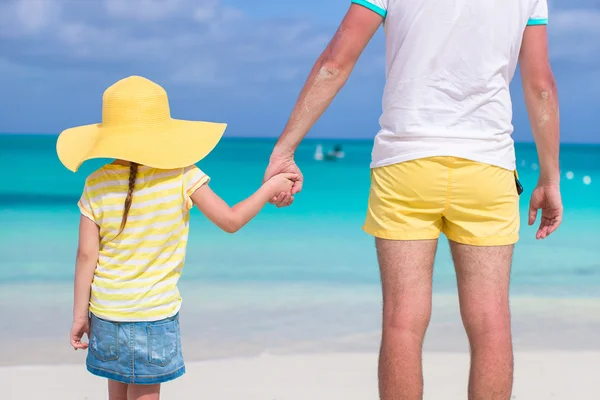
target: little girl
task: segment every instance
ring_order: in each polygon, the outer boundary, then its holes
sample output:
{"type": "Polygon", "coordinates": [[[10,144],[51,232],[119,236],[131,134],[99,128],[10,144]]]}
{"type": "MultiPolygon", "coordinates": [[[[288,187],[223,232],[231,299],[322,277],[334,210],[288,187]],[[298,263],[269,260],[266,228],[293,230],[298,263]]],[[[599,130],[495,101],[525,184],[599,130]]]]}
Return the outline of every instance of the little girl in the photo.
{"type": "Polygon", "coordinates": [[[185,372],[180,339],[179,314],[181,299],[177,286],[185,260],[190,209],[195,205],[214,223],[227,232],[234,233],[255,217],[268,201],[278,193],[290,191],[296,177],[290,174],[281,174],[270,179],[252,196],[231,208],[208,187],[209,178],[194,165],[214,148],[225,130],[225,124],[176,120],[171,118],[166,91],[152,82],[142,77],[130,77],[118,82],[106,90],[103,97],[103,123],[69,129],[60,134],[57,145],[58,156],[65,166],[75,172],[85,160],[93,158],[112,158],[117,160],[101,168],[87,178],[83,194],[78,204],[81,214],[74,289],[73,323],[70,336],[71,344],[75,349],[89,349],[86,364],[91,373],[108,379],[109,399],[114,400],[159,399],[160,383],[178,378],[185,372]],[[89,337],[89,344],[81,341],[84,333],[89,337]]]}

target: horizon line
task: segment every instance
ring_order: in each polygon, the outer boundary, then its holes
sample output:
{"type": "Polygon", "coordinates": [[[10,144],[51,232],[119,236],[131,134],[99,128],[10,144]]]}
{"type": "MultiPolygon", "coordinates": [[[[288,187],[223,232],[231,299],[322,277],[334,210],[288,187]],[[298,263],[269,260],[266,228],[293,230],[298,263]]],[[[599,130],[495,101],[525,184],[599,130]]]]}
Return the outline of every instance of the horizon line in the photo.
{"type": "MultiPolygon", "coordinates": [[[[369,142],[374,140],[374,138],[331,137],[307,137],[303,140],[314,141],[322,140],[327,141],[336,141],[369,142]]],[[[223,137],[222,141],[231,139],[236,140],[274,141],[278,139],[277,137],[263,136],[245,136],[231,135],[227,137],[223,137]]],[[[0,136],[59,136],[59,133],[41,132],[43,133],[25,132],[0,132],[0,136]]],[[[561,145],[590,146],[600,146],[600,142],[570,142],[561,142],[561,145]]],[[[535,144],[534,140],[524,141],[516,140],[513,142],[520,144],[535,144]]]]}

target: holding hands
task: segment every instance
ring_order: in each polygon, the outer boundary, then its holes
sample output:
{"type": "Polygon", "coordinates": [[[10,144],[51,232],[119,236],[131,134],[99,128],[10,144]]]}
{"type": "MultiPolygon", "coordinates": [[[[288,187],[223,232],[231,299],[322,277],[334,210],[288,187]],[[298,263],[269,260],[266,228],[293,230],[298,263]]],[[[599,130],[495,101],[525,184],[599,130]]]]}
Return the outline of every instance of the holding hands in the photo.
{"type": "Polygon", "coordinates": [[[292,204],[295,194],[299,193],[302,189],[303,181],[302,173],[296,164],[292,156],[281,156],[273,154],[265,173],[263,181],[268,185],[272,181],[276,181],[272,184],[274,189],[277,188],[280,190],[275,190],[270,203],[279,207],[286,207],[292,204]]]}
{"type": "Polygon", "coordinates": [[[287,173],[279,173],[275,175],[268,179],[265,183],[271,191],[273,198],[282,193],[291,193],[294,185],[298,178],[298,175],[294,173],[287,173]]]}

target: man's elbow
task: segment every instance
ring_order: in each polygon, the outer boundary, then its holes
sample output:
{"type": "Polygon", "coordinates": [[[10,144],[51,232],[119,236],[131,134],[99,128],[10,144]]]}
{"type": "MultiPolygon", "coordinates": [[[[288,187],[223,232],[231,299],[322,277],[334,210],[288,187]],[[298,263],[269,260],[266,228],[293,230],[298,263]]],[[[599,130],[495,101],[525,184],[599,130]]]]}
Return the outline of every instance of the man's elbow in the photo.
{"type": "Polygon", "coordinates": [[[339,57],[335,57],[332,55],[325,54],[320,63],[320,67],[318,71],[317,79],[320,81],[334,81],[340,79],[346,79],[349,75],[355,63],[348,59],[348,60],[339,57]]]}
{"type": "Polygon", "coordinates": [[[555,96],[557,91],[557,87],[555,79],[551,71],[547,71],[549,72],[528,79],[524,79],[524,89],[529,92],[535,96],[540,98],[544,100],[549,98],[555,96]]]}
{"type": "Polygon", "coordinates": [[[341,63],[333,59],[326,59],[321,62],[321,67],[319,70],[319,76],[323,78],[330,79],[336,78],[340,75],[343,70],[345,66],[341,63]]]}

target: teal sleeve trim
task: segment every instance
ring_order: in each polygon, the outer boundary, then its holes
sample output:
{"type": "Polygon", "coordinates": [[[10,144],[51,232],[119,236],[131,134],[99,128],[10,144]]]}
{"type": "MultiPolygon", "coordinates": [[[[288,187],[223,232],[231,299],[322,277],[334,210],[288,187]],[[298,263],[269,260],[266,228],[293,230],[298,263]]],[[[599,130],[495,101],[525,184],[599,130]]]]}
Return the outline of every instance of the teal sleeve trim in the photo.
{"type": "Polygon", "coordinates": [[[387,13],[387,11],[380,7],[372,3],[367,0],[352,0],[352,3],[354,3],[362,6],[373,11],[378,14],[384,18],[386,17],[387,13]]]}
{"type": "Polygon", "coordinates": [[[541,25],[547,25],[548,23],[548,18],[533,18],[529,19],[527,24],[528,26],[541,25]]]}

